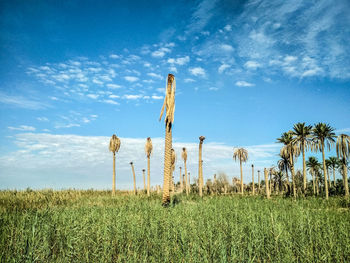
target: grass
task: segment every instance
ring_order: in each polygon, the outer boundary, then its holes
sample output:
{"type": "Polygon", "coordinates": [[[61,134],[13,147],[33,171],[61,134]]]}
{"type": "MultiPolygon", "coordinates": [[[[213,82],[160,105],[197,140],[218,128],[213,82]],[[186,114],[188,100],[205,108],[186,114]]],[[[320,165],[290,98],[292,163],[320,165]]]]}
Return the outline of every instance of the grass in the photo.
{"type": "Polygon", "coordinates": [[[0,191],[0,262],[350,262],[350,210],[347,202],[338,196],[327,200],[311,198],[297,200],[277,198],[267,200],[260,197],[217,196],[208,196],[200,199],[196,196],[176,196],[176,203],[169,208],[161,207],[160,196],[154,195],[148,198],[144,195],[132,196],[120,193],[112,198],[109,191],[80,191],[76,190],[56,191],[0,191]]]}

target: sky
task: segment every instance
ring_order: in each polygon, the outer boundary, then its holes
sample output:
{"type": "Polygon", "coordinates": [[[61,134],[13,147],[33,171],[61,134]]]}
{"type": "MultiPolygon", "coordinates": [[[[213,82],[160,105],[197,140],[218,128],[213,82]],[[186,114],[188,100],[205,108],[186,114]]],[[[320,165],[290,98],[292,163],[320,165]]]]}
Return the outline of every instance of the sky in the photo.
{"type": "MultiPolygon", "coordinates": [[[[198,175],[198,136],[206,136],[203,147],[203,167],[204,179],[212,178],[214,173],[226,173],[230,178],[239,176],[239,164],[232,160],[233,147],[246,147],[250,158],[243,168],[245,182],[251,181],[251,163],[256,171],[276,164],[281,145],[275,140],[299,121],[312,125],[319,122],[329,123],[339,133],[350,133],[350,2],[346,0],[288,1],[265,0],[231,1],[208,0],[196,1],[12,1],[2,0],[0,4],[0,189],[51,188],[110,189],[112,182],[112,154],[108,150],[109,140],[113,133],[122,139],[116,162],[117,189],[132,189],[132,174],[129,162],[134,162],[138,187],[143,188],[142,171],[147,164],[144,146],[147,136],[152,138],[154,150],[151,159],[151,185],[162,184],[164,145],[164,121],[158,121],[164,98],[167,73],[173,73],[176,79],[176,105],[173,129],[173,141],[177,157],[175,180],[179,179],[179,167],[184,165],[181,159],[181,147],[188,147],[188,169],[192,179],[198,175]]],[[[307,157],[313,155],[320,158],[320,154],[307,152],[307,157]]],[[[295,167],[301,169],[300,157],[295,167]]],[[[327,156],[336,155],[333,149],[327,156]]]]}

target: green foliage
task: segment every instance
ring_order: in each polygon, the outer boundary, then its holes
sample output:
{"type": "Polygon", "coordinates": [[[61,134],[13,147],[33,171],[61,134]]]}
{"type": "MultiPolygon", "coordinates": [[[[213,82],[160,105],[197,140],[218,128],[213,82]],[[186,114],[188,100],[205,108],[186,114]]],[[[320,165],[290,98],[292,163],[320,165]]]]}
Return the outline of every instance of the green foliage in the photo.
{"type": "Polygon", "coordinates": [[[327,200],[311,198],[293,200],[278,198],[267,200],[260,197],[208,196],[201,199],[196,196],[178,195],[170,208],[162,208],[159,196],[154,194],[149,197],[144,195],[132,196],[119,192],[112,198],[109,191],[78,191],[74,190],[60,191],[0,191],[0,262],[322,262],[350,262],[350,214],[348,201],[340,198],[331,198],[327,200]]]}

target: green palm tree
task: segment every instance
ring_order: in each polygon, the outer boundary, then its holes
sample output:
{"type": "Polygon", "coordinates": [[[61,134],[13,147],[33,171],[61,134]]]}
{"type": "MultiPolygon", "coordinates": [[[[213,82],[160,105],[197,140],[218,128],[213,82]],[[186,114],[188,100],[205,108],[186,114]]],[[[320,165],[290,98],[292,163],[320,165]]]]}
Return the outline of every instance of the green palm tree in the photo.
{"type": "Polygon", "coordinates": [[[314,126],[312,133],[314,145],[313,146],[315,150],[315,151],[319,151],[322,152],[323,165],[324,179],[325,187],[326,199],[328,199],[329,193],[328,194],[327,169],[325,159],[325,146],[329,151],[335,142],[335,138],[334,127],[333,129],[330,125],[323,123],[319,123],[314,126]]]}
{"type": "Polygon", "coordinates": [[[273,188],[276,188],[278,192],[282,192],[283,191],[284,181],[285,183],[285,178],[284,174],[282,170],[277,170],[279,171],[275,171],[274,174],[273,180],[275,184],[275,187],[273,188]]]}
{"type": "Polygon", "coordinates": [[[293,140],[293,133],[290,131],[282,134],[280,138],[277,138],[277,142],[282,143],[285,145],[281,148],[280,155],[285,157],[289,159],[290,166],[292,177],[293,192],[293,196],[296,197],[296,189],[295,178],[294,161],[294,157],[298,157],[300,154],[300,147],[298,147],[293,140]]]}
{"type": "Polygon", "coordinates": [[[345,134],[340,134],[337,139],[336,145],[336,149],[337,155],[343,167],[343,172],[342,172],[344,184],[345,195],[348,199],[349,195],[349,190],[347,172],[347,163],[350,159],[350,136],[349,136],[345,134]]]}
{"type": "Polygon", "coordinates": [[[306,162],[306,165],[309,172],[312,176],[313,184],[313,193],[315,196],[316,192],[316,183],[315,178],[316,180],[316,175],[318,172],[321,166],[321,165],[315,157],[311,156],[311,158],[310,156],[306,162]]]}
{"type": "Polygon", "coordinates": [[[113,178],[112,189],[112,193],[113,197],[115,195],[116,187],[116,172],[115,168],[116,152],[118,152],[120,148],[120,139],[114,134],[113,134],[110,140],[109,149],[109,151],[113,152],[113,178]]]}
{"type": "Polygon", "coordinates": [[[289,180],[288,171],[290,169],[290,165],[289,158],[288,156],[279,155],[281,159],[278,160],[277,164],[278,168],[282,171],[285,171],[286,178],[287,190],[290,191],[290,184],[289,180]]]}
{"type": "Polygon", "coordinates": [[[248,151],[246,149],[242,148],[237,148],[234,150],[233,159],[236,160],[234,161],[239,160],[240,164],[240,168],[241,180],[241,192],[242,196],[244,194],[243,185],[243,175],[242,166],[242,162],[246,162],[248,159],[248,151]]]}
{"type": "Polygon", "coordinates": [[[306,185],[307,181],[306,174],[305,151],[311,146],[312,146],[312,139],[311,135],[312,131],[312,126],[310,125],[305,125],[305,123],[298,123],[293,126],[293,129],[292,134],[294,135],[293,142],[301,149],[298,149],[302,152],[303,164],[303,189],[304,195],[306,192],[306,185]]]}

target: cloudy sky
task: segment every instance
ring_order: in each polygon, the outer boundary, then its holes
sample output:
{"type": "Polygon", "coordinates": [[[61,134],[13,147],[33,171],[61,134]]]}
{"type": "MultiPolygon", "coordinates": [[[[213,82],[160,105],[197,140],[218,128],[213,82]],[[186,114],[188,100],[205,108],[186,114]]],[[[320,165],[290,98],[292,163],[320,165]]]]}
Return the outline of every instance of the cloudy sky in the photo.
{"type": "Polygon", "coordinates": [[[168,73],[175,74],[177,86],[175,120],[173,128],[174,146],[178,154],[176,179],[179,173],[181,147],[186,146],[189,152],[189,170],[192,176],[197,176],[198,136],[206,136],[203,149],[204,177],[209,179],[215,173],[224,172],[231,177],[240,175],[238,165],[232,161],[233,147],[242,146],[249,150],[249,160],[244,169],[246,181],[250,180],[250,165],[254,163],[257,170],[275,164],[280,145],[275,142],[282,132],[287,131],[297,122],[315,123],[327,122],[339,132],[350,133],[350,4],[348,0],[288,1],[220,1],[216,0],[190,1],[11,1],[0,2],[0,188],[91,188],[110,189],[112,174],[112,154],[108,152],[109,137],[114,133],[121,138],[121,147],[117,157],[117,188],[128,189],[132,188],[131,160],[135,165],[138,186],[142,187],[142,169],[147,166],[143,147],[148,135],[153,139],[154,151],[151,161],[151,181],[153,185],[162,183],[164,123],[158,120],[164,97],[165,80],[168,73]]]}

